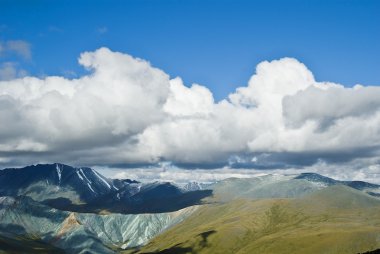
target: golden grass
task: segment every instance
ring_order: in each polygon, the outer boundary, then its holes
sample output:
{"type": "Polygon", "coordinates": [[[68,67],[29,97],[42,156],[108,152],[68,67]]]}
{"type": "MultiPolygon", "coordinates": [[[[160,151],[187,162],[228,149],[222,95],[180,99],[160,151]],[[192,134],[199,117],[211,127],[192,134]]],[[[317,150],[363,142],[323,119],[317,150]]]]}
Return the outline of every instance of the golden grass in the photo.
{"type": "Polygon", "coordinates": [[[234,200],[224,204],[215,204],[205,205],[199,209],[188,219],[168,230],[154,239],[147,245],[137,253],[236,253],[240,254],[271,253],[358,253],[380,248],[380,201],[358,191],[353,191],[347,187],[340,187],[329,188],[304,198],[294,199],[234,200]]]}

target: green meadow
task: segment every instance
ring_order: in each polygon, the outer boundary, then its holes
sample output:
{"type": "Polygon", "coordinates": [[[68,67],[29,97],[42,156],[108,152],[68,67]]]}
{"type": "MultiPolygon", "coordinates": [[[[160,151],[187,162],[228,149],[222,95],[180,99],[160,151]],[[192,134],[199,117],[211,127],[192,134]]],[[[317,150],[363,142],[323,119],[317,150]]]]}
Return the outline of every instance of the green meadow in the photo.
{"type": "Polygon", "coordinates": [[[125,252],[144,253],[205,253],[216,254],[235,253],[239,254],[266,253],[362,253],[380,248],[380,201],[364,193],[345,186],[338,185],[329,187],[300,198],[294,198],[278,199],[274,198],[258,199],[237,199],[226,202],[220,202],[204,205],[185,221],[171,228],[155,238],[147,245],[138,250],[130,250],[125,252]]]}

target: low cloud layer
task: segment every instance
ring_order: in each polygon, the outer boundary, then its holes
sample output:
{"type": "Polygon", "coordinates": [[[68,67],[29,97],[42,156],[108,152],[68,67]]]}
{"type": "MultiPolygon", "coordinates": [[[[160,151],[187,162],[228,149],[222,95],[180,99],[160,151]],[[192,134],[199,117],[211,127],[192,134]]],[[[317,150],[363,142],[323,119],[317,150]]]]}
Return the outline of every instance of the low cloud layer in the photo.
{"type": "Polygon", "coordinates": [[[210,183],[233,177],[236,178],[250,178],[269,174],[278,175],[297,175],[304,172],[311,172],[318,173],[337,180],[354,180],[380,184],[380,165],[372,165],[371,162],[358,159],[348,163],[334,164],[328,164],[323,162],[319,162],[313,165],[300,168],[272,169],[263,170],[248,168],[233,168],[226,166],[222,168],[210,169],[204,169],[190,170],[177,167],[169,163],[160,163],[154,166],[124,169],[126,168],[118,168],[96,167],[96,169],[104,175],[110,178],[125,179],[137,179],[142,182],[152,182],[156,181],[167,182],[174,182],[180,184],[185,184],[189,182],[193,182],[210,183]]]}
{"type": "Polygon", "coordinates": [[[287,58],[258,64],[254,75],[250,79],[247,86],[239,88],[224,100],[215,102],[211,91],[207,87],[196,84],[185,86],[180,78],[171,79],[169,75],[143,60],[102,48],[95,51],[82,53],[78,61],[83,67],[89,70],[89,74],[76,79],[53,76],[42,79],[35,77],[27,77],[0,82],[0,163],[5,166],[57,161],[77,165],[107,165],[154,164],[169,160],[177,165],[194,168],[211,168],[216,167],[272,169],[309,167],[322,164],[341,165],[355,161],[369,168],[380,164],[380,87],[358,85],[352,88],[329,82],[317,82],[306,66],[295,59],[287,58]]]}

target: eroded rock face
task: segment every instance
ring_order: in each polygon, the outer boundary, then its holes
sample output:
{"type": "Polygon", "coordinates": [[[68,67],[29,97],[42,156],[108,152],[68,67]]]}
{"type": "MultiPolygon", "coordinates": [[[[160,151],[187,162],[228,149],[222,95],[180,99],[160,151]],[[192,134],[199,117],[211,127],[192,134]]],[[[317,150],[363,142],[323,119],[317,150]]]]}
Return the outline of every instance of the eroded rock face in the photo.
{"type": "Polygon", "coordinates": [[[61,225],[61,229],[59,231],[57,235],[57,237],[61,237],[63,235],[67,232],[73,230],[75,230],[75,227],[77,227],[81,225],[78,221],[75,215],[75,213],[70,213],[68,217],[63,221],[61,225]]]}
{"type": "Polygon", "coordinates": [[[125,248],[140,246],[146,243],[155,236],[166,229],[182,221],[195,211],[199,206],[194,206],[179,210],[179,211],[167,213],[143,214],[132,215],[114,214],[106,215],[84,214],[78,214],[78,220],[84,227],[93,232],[98,232],[97,237],[107,244],[113,244],[125,248]]]}
{"type": "Polygon", "coordinates": [[[144,244],[161,232],[175,224],[182,221],[196,210],[197,206],[189,207],[175,212],[167,213],[143,214],[132,215],[116,214],[101,215],[95,214],[77,213],[58,210],[38,203],[28,198],[0,197],[0,232],[6,232],[20,235],[37,237],[50,244],[61,248],[70,253],[80,253],[86,250],[98,253],[113,253],[115,249],[122,249],[139,246],[144,244]]]}

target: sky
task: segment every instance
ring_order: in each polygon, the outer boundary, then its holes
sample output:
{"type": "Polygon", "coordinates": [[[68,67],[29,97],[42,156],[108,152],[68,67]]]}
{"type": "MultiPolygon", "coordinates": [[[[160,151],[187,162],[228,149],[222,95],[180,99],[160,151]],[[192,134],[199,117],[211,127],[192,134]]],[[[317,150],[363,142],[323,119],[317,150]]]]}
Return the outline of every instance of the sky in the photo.
{"type": "MultiPolygon", "coordinates": [[[[70,78],[82,75],[84,71],[77,61],[81,52],[95,50],[103,46],[150,61],[152,65],[164,70],[173,78],[179,75],[187,84],[196,83],[204,85],[212,90],[217,101],[223,99],[237,87],[245,85],[258,63],[265,60],[272,60],[284,57],[294,57],[306,64],[313,72],[318,81],[332,81],[349,86],[360,84],[375,85],[380,83],[378,72],[380,68],[380,35],[379,31],[380,17],[380,1],[356,0],[323,1],[319,0],[303,1],[299,0],[279,1],[212,1],[208,0],[146,1],[70,1],[0,0],[0,37],[1,41],[22,40],[30,44],[31,57],[20,62],[18,67],[25,70],[31,75],[41,76],[50,75],[63,75],[70,78]]],[[[16,60],[7,58],[1,62],[16,60]]]]}
{"type": "Polygon", "coordinates": [[[206,1],[12,1],[0,0],[0,164],[4,167],[53,162],[113,169],[128,168],[139,169],[153,166],[162,169],[162,164],[184,169],[285,170],[310,170],[345,178],[373,179],[380,171],[380,32],[380,1],[206,1]]]}

